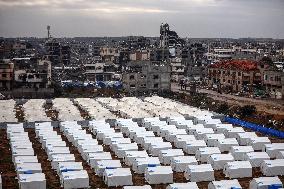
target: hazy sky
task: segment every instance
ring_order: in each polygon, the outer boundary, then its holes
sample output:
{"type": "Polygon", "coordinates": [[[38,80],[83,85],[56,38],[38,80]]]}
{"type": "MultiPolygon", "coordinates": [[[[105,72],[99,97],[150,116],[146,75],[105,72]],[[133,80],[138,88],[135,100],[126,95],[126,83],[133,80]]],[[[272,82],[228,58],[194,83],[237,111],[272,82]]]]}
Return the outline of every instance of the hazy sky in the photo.
{"type": "Polygon", "coordinates": [[[134,35],[155,36],[159,36],[159,27],[162,22],[166,22],[170,24],[170,28],[183,37],[263,37],[284,38],[284,0],[0,0],[0,36],[5,37],[16,37],[25,36],[46,37],[46,26],[51,25],[51,32],[54,37],[99,36],[123,36],[134,35]]]}

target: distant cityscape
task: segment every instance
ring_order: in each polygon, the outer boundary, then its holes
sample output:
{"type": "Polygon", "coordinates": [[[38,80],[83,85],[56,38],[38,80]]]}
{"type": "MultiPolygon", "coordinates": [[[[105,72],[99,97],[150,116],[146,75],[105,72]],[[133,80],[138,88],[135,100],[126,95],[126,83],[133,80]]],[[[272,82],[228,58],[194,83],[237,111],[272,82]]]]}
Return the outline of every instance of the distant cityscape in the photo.
{"type": "Polygon", "coordinates": [[[176,31],[167,24],[162,23],[157,29],[161,31],[159,37],[128,36],[129,37],[90,37],[56,38],[51,32],[57,29],[47,25],[46,38],[0,38],[0,87],[1,99],[22,98],[59,97],[64,95],[64,91],[69,91],[77,88],[84,89],[111,89],[137,95],[165,91],[170,91],[173,85],[193,91],[204,88],[222,93],[228,93],[240,96],[281,99],[284,95],[284,39],[243,38],[237,39],[223,38],[219,39],[209,38],[181,38],[176,31]]]}

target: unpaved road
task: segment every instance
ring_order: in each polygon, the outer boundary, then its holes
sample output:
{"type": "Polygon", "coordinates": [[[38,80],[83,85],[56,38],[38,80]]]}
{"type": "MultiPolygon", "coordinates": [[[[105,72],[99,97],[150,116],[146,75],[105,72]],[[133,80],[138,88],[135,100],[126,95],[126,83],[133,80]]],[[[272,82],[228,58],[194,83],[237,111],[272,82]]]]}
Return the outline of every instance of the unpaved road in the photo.
{"type": "MultiPolygon", "coordinates": [[[[246,105],[255,105],[258,111],[260,112],[264,112],[268,114],[271,114],[280,116],[284,116],[284,100],[268,99],[256,99],[244,97],[241,97],[228,94],[221,94],[211,90],[202,89],[198,89],[199,94],[200,93],[206,93],[208,97],[218,101],[227,102],[228,104],[235,105],[243,106],[246,105]]],[[[175,92],[183,92],[188,93],[188,91],[180,90],[180,88],[177,84],[173,83],[172,82],[171,90],[175,92]]]]}

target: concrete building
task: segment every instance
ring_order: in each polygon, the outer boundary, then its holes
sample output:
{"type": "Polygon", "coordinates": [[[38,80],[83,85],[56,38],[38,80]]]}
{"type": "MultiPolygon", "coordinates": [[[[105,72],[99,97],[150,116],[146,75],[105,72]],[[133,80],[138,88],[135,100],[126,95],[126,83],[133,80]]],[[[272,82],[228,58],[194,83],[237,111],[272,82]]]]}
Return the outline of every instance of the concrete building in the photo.
{"type": "MultiPolygon", "coordinates": [[[[210,87],[214,87],[213,86],[217,87],[221,90],[223,90],[237,92],[244,90],[247,90],[252,91],[252,87],[255,86],[261,86],[262,84],[262,76],[261,65],[254,61],[242,60],[232,60],[230,61],[225,61],[214,64],[208,66],[208,83],[210,87]]],[[[264,66],[263,69],[265,69],[264,66]]]]}
{"type": "Polygon", "coordinates": [[[130,56],[130,61],[139,61],[150,60],[150,52],[147,50],[138,50],[140,51],[135,51],[130,53],[129,58],[130,56]]]}
{"type": "Polygon", "coordinates": [[[133,61],[128,63],[126,70],[123,74],[122,76],[123,84],[124,88],[129,92],[135,92],[140,93],[138,92],[159,91],[165,91],[170,90],[170,82],[171,68],[169,64],[167,63],[156,61],[133,61]]]}
{"type": "Polygon", "coordinates": [[[120,54],[120,50],[118,48],[112,47],[102,47],[100,50],[100,55],[102,58],[103,62],[109,62],[118,63],[119,61],[120,54]]]}
{"type": "Polygon", "coordinates": [[[14,88],[32,88],[36,89],[45,88],[49,88],[51,84],[51,62],[47,60],[39,60],[17,59],[13,59],[14,65],[14,88]]]}
{"type": "Polygon", "coordinates": [[[6,61],[2,60],[1,62],[0,60],[0,91],[10,90],[12,89],[13,81],[13,75],[14,64],[10,61],[6,61]]]}
{"type": "Polygon", "coordinates": [[[185,66],[184,65],[181,58],[175,58],[171,60],[171,81],[177,82],[184,77],[185,66]]]}
{"type": "Polygon", "coordinates": [[[284,94],[283,92],[284,86],[284,81],[283,83],[284,76],[284,72],[279,71],[275,70],[265,70],[264,73],[264,78],[263,83],[267,91],[270,95],[270,97],[279,99],[283,98],[284,94]]]}
{"type": "Polygon", "coordinates": [[[87,80],[92,81],[110,81],[115,80],[115,76],[117,68],[118,67],[114,65],[116,64],[110,63],[95,63],[93,64],[86,64],[84,65],[85,69],[85,75],[87,80]]]}

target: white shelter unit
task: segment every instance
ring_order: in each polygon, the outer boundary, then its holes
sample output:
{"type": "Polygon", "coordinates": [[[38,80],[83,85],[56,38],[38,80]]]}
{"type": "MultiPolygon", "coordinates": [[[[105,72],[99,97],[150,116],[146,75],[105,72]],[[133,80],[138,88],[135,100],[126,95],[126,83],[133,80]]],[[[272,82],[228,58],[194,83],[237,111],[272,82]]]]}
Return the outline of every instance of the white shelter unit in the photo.
{"type": "Polygon", "coordinates": [[[202,163],[206,163],[208,159],[209,156],[213,154],[221,154],[221,152],[218,147],[206,147],[202,148],[199,148],[196,152],[196,156],[195,154],[196,159],[202,163]]]}
{"type": "Polygon", "coordinates": [[[186,145],[185,149],[183,149],[186,153],[191,155],[195,155],[197,150],[200,148],[204,147],[208,147],[207,146],[204,140],[194,140],[189,143],[187,144],[186,145]]]}
{"type": "Polygon", "coordinates": [[[215,180],[214,175],[214,171],[211,165],[209,164],[202,164],[198,165],[188,165],[185,171],[184,175],[186,179],[191,181],[192,182],[212,181],[215,180]]]}
{"type": "Polygon", "coordinates": [[[189,143],[194,140],[196,140],[195,136],[193,135],[176,135],[174,140],[174,144],[177,148],[181,148],[185,149],[187,143],[189,143]]]}
{"type": "Polygon", "coordinates": [[[15,164],[28,163],[37,163],[38,161],[37,156],[18,156],[16,157],[15,158],[15,162],[14,162],[15,164]]]}
{"type": "Polygon", "coordinates": [[[60,178],[61,184],[64,189],[84,188],[88,188],[89,186],[89,178],[88,174],[86,170],[79,170],[77,171],[72,171],[62,172],[60,176],[60,178]]]}
{"type": "Polygon", "coordinates": [[[129,168],[116,168],[114,169],[105,169],[104,174],[103,172],[103,177],[105,184],[109,185],[107,186],[109,187],[116,186],[126,186],[133,185],[132,178],[132,174],[129,168]]]}
{"type": "Polygon", "coordinates": [[[228,152],[231,148],[233,146],[239,146],[239,145],[236,139],[234,138],[227,138],[223,139],[218,139],[215,144],[216,145],[214,146],[219,148],[221,152],[228,152]]]}
{"type": "Polygon", "coordinates": [[[218,139],[225,139],[225,135],[223,133],[221,134],[206,134],[204,138],[205,142],[206,142],[208,147],[213,147],[215,143],[216,143],[218,139]]]}
{"type": "Polygon", "coordinates": [[[184,172],[186,169],[188,165],[198,165],[198,163],[195,157],[193,156],[179,156],[177,157],[173,157],[171,160],[171,166],[173,171],[178,172],[184,172]]]}
{"type": "Polygon", "coordinates": [[[237,137],[236,138],[239,143],[239,145],[243,146],[247,145],[247,144],[249,140],[250,139],[258,137],[255,132],[243,132],[241,133],[237,133],[237,137]]]}
{"type": "Polygon", "coordinates": [[[253,147],[255,151],[256,150],[262,150],[265,144],[271,144],[271,142],[268,137],[258,137],[254,138],[248,139],[248,141],[247,145],[249,145],[253,147]]]}
{"type": "Polygon", "coordinates": [[[242,189],[242,188],[239,182],[237,182],[239,181],[235,179],[233,180],[228,180],[214,181],[210,182],[208,186],[208,189],[242,189]]]}
{"type": "Polygon", "coordinates": [[[169,165],[171,160],[171,158],[179,156],[183,156],[184,154],[182,150],[180,149],[169,149],[165,150],[161,150],[159,154],[159,159],[161,163],[165,165],[169,165]]]}
{"type": "Polygon", "coordinates": [[[244,129],[241,127],[232,127],[234,128],[226,129],[224,132],[225,136],[228,138],[237,138],[239,132],[240,133],[245,133],[244,129]]]}
{"type": "Polygon", "coordinates": [[[197,140],[203,140],[207,134],[214,134],[214,130],[211,128],[203,128],[201,129],[197,129],[193,132],[197,140]]]}
{"type": "Polygon", "coordinates": [[[168,185],[166,189],[199,189],[198,184],[197,186],[196,182],[191,182],[187,183],[175,183],[168,185]]]}
{"type": "Polygon", "coordinates": [[[283,185],[281,181],[278,177],[258,177],[260,178],[255,178],[250,181],[249,189],[269,189],[270,186],[272,188],[274,185],[274,188],[279,188],[283,187],[283,185]]]}
{"type": "Polygon", "coordinates": [[[95,168],[96,164],[96,162],[100,160],[109,159],[110,159],[111,161],[112,157],[110,153],[111,152],[101,152],[97,153],[90,153],[88,156],[88,161],[89,165],[93,168],[95,168]]]}
{"type": "Polygon", "coordinates": [[[284,151],[284,143],[274,143],[270,144],[265,144],[262,150],[262,151],[266,151],[270,157],[271,158],[276,158],[277,153],[280,151],[284,151]]]}
{"type": "Polygon", "coordinates": [[[284,151],[278,151],[276,155],[276,159],[284,159],[284,151]]]}
{"type": "Polygon", "coordinates": [[[238,178],[252,177],[252,167],[249,161],[235,161],[233,162],[229,162],[224,165],[223,174],[224,172],[225,176],[231,178],[229,179],[238,178]]]}
{"type": "Polygon", "coordinates": [[[75,162],[75,158],[74,154],[54,154],[52,157],[51,162],[52,168],[56,170],[58,169],[59,162],[75,162]]]}
{"type": "Polygon", "coordinates": [[[146,185],[142,186],[124,186],[123,189],[151,189],[153,188],[149,185],[146,185]]]}
{"type": "Polygon", "coordinates": [[[224,166],[227,162],[232,162],[234,161],[234,157],[230,154],[213,154],[208,157],[208,164],[209,162],[212,166],[214,170],[223,170],[224,166]]]}
{"type": "Polygon", "coordinates": [[[172,149],[172,146],[170,142],[163,142],[159,143],[151,143],[149,147],[149,150],[153,157],[154,156],[159,156],[160,151],[163,150],[172,149]]]}
{"type": "Polygon", "coordinates": [[[233,156],[236,161],[243,161],[244,159],[244,155],[250,152],[254,152],[254,148],[253,150],[252,146],[232,146],[230,152],[233,156]]]}
{"type": "Polygon", "coordinates": [[[147,158],[149,157],[146,151],[126,151],[125,153],[124,160],[125,164],[129,166],[133,166],[132,165],[135,161],[135,159],[140,158],[147,158]]]}
{"type": "Polygon", "coordinates": [[[244,156],[244,160],[246,161],[250,161],[250,162],[253,168],[254,167],[260,167],[261,163],[265,160],[270,160],[270,159],[269,155],[265,152],[248,152],[250,153],[246,153],[244,156]]]}
{"type": "Polygon", "coordinates": [[[213,127],[213,128],[215,132],[216,133],[220,133],[218,134],[223,133],[227,130],[233,128],[232,124],[217,124],[217,125],[213,127]]]}
{"type": "Polygon", "coordinates": [[[120,160],[99,160],[101,161],[97,161],[97,165],[95,167],[95,172],[98,176],[102,176],[105,169],[117,168],[121,168],[122,166],[120,162],[120,160]]]}
{"type": "Polygon", "coordinates": [[[146,158],[136,158],[134,162],[133,161],[132,170],[136,173],[141,174],[145,173],[146,168],[149,166],[160,166],[160,162],[158,157],[148,157],[146,158]]]}
{"type": "Polygon", "coordinates": [[[19,187],[22,189],[46,189],[46,179],[44,174],[42,173],[36,173],[32,174],[20,174],[18,175],[19,181],[19,187]]]}
{"type": "Polygon", "coordinates": [[[16,170],[18,174],[25,174],[38,173],[42,173],[42,171],[41,164],[39,163],[23,163],[21,164],[15,164],[17,165],[16,170]]]}
{"type": "Polygon", "coordinates": [[[264,160],[260,167],[263,174],[263,175],[268,176],[273,176],[284,175],[284,159],[276,159],[274,160],[264,160]]]}
{"type": "Polygon", "coordinates": [[[170,166],[155,166],[153,167],[147,167],[145,171],[145,180],[150,184],[162,184],[173,183],[173,172],[170,166]]]}
{"type": "Polygon", "coordinates": [[[60,173],[64,172],[75,171],[83,170],[83,167],[82,162],[58,162],[58,167],[57,172],[60,176],[60,173]]]}

